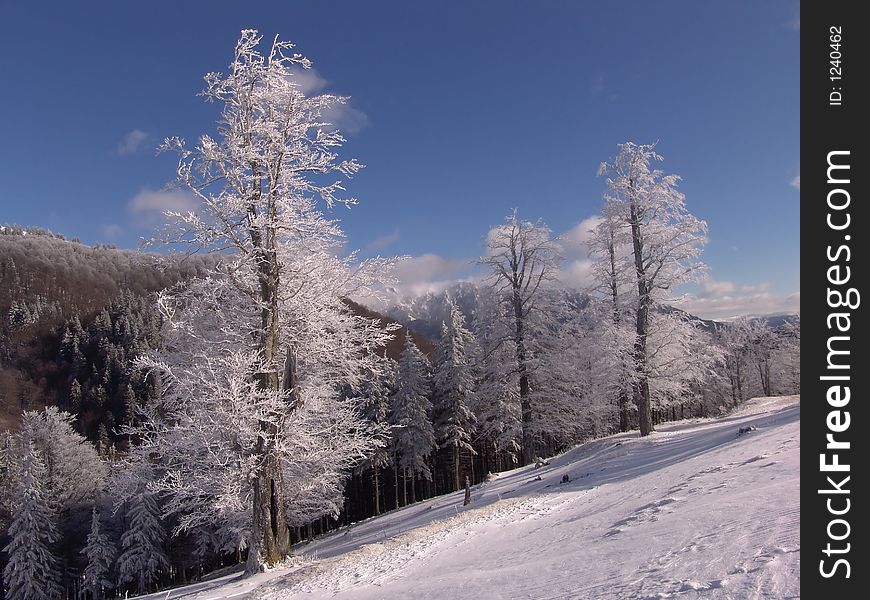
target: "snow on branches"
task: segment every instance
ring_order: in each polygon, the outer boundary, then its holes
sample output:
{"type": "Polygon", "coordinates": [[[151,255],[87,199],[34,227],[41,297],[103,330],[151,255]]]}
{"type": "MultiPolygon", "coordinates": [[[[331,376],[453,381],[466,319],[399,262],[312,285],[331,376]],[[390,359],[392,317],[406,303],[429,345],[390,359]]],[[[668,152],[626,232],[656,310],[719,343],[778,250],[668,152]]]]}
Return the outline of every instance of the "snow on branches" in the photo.
{"type": "Polygon", "coordinates": [[[379,351],[392,336],[392,329],[353,313],[343,299],[367,294],[383,282],[393,261],[381,259],[357,262],[355,254],[341,258],[343,232],[319,207],[357,203],[344,195],[344,182],[362,167],[356,160],[339,160],[337,150],[346,140],[323,117],[330,108],[347,100],[333,95],[305,96],[293,70],[310,67],[310,61],[292,51],[293,45],[276,38],[264,54],[256,31],[244,30],[227,74],[208,73],[203,97],[223,106],[215,137],[204,134],[191,149],[179,138],[167,138],[162,149],[178,152],[177,185],[199,201],[196,211],[167,214],[172,221],[162,241],[220,253],[221,260],[208,276],[162,293],[158,302],[166,322],[164,351],[141,360],[138,366],[162,374],[164,395],[142,411],[142,423],[128,432],[141,443],[137,452],[158,458],[151,488],[167,494],[166,510],[178,518],[177,530],[194,531],[208,524],[230,531],[239,547],[250,547],[249,572],[282,559],[289,553],[288,527],[341,510],[343,474],[369,454],[379,438],[359,415],[358,400],[364,380],[382,375],[386,367],[379,351]]]}

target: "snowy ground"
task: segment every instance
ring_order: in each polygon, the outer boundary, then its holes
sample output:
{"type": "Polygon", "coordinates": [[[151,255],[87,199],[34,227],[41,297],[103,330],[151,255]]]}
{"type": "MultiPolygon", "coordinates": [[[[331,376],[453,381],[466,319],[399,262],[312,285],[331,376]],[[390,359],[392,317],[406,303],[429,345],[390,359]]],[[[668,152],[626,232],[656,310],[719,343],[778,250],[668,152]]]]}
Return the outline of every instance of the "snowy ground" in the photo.
{"type": "MultiPolygon", "coordinates": [[[[425,501],[326,536],[306,545],[298,565],[245,579],[233,574],[212,582],[173,590],[168,597],[207,600],[232,597],[277,600],[334,598],[360,600],[412,598],[416,600],[458,598],[502,599],[753,598],[798,598],[800,593],[799,480],[799,396],[755,399],[740,412],[722,419],[688,421],[662,426],[656,434],[642,440],[636,433],[613,436],[570,450],[539,470],[529,466],[502,474],[474,489],[472,506],[463,508],[461,493],[425,501]],[[739,436],[737,430],[750,424],[757,429],[739,436]],[[559,484],[566,473],[571,483],[559,484]]],[[[152,597],[166,599],[167,591],[152,597]]]]}

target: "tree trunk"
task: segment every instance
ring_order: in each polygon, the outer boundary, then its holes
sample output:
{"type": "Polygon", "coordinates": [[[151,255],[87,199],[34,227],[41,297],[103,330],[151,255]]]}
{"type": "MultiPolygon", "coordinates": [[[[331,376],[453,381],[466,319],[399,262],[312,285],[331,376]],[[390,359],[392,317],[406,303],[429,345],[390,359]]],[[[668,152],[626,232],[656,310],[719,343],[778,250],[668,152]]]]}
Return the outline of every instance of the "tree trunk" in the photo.
{"type": "Polygon", "coordinates": [[[460,448],[457,444],[453,446],[454,478],[454,487],[452,491],[457,491],[461,489],[460,478],[460,448]]]}
{"type": "Polygon", "coordinates": [[[289,536],[283,503],[283,498],[280,492],[282,488],[282,479],[278,458],[270,452],[253,483],[253,499],[254,509],[253,530],[259,541],[252,547],[248,558],[247,573],[259,572],[260,564],[275,564],[286,558],[290,550],[289,536]]]}
{"type": "Polygon", "coordinates": [[[637,280],[638,296],[638,308],[636,322],[636,336],[634,348],[634,358],[637,371],[637,380],[634,391],[634,399],[639,411],[639,423],[641,436],[649,435],[654,429],[652,424],[648,375],[647,339],[649,331],[649,318],[652,301],[651,294],[651,285],[647,278],[646,268],[643,258],[643,242],[633,182],[629,179],[631,193],[630,216],[633,247],[637,280]]]}
{"type": "Polygon", "coordinates": [[[406,506],[408,505],[408,478],[407,467],[403,467],[402,477],[403,487],[403,505],[406,506]]]}
{"type": "MultiPolygon", "coordinates": [[[[619,297],[618,274],[616,262],[615,241],[615,232],[611,226],[609,230],[608,251],[610,263],[610,287],[612,303],[612,323],[617,329],[621,321],[619,305],[619,297]]],[[[629,431],[630,427],[629,410],[628,406],[629,400],[625,379],[625,371],[626,369],[623,356],[622,365],[622,372],[619,376],[622,378],[618,402],[619,409],[620,429],[621,432],[629,431]]]]}
{"type": "MultiPolygon", "coordinates": [[[[253,482],[253,538],[246,569],[248,573],[259,572],[261,563],[274,564],[286,558],[290,551],[289,532],[287,528],[280,457],[276,448],[277,428],[273,423],[265,420],[260,423],[262,434],[257,446],[256,453],[260,460],[253,482]]],[[[258,256],[260,292],[262,301],[260,342],[265,371],[255,375],[259,388],[265,391],[279,391],[279,379],[276,364],[279,352],[278,292],[279,280],[274,231],[266,228],[264,240],[261,230],[252,226],[251,237],[258,256]]],[[[295,393],[296,377],[296,360],[292,349],[288,349],[284,365],[283,389],[289,394],[293,405],[298,400],[295,393]]],[[[254,216],[255,209],[250,208],[249,213],[254,216]]]]}
{"type": "Polygon", "coordinates": [[[376,516],[380,515],[379,488],[379,470],[377,465],[373,465],[374,477],[374,515],[376,516]]]}

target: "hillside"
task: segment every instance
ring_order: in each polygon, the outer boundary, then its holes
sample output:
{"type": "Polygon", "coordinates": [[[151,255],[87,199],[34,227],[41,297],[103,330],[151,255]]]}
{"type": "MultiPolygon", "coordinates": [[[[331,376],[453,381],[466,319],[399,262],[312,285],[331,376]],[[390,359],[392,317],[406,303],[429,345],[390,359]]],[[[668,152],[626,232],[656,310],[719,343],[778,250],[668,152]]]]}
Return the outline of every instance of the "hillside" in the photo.
{"type": "Polygon", "coordinates": [[[14,427],[22,411],[53,404],[82,415],[79,427],[94,440],[101,424],[109,433],[137,397],[141,399],[147,393],[144,383],[132,381],[126,372],[127,360],[155,343],[159,321],[149,294],[201,273],[211,260],[207,257],[162,255],[104,246],[88,246],[39,229],[24,229],[5,226],[0,231],[0,416],[0,429],[14,427]]]}
{"type": "MultiPolygon", "coordinates": [[[[450,598],[618,599],[627,598],[797,598],[800,590],[799,483],[800,417],[799,396],[755,399],[735,414],[715,420],[689,420],[661,426],[658,433],[643,439],[633,433],[616,435],[573,448],[538,470],[531,466],[502,473],[473,488],[473,504],[463,508],[461,492],[436,498],[350,526],[298,548],[302,560],[290,567],[242,580],[235,574],[174,591],[171,595],[213,600],[233,597],[278,600],[334,598],[343,599],[412,598],[416,600],[450,598]],[[756,428],[740,436],[740,428],[756,428]]],[[[149,598],[165,598],[166,591],[149,598]]]]}
{"type": "MultiPolygon", "coordinates": [[[[159,321],[151,293],[202,274],[216,260],[210,255],[168,255],[120,249],[109,246],[89,246],[37,228],[25,229],[3,225],[0,229],[0,430],[14,428],[22,412],[54,404],[79,416],[78,428],[95,442],[101,434],[111,437],[114,426],[120,424],[149,391],[147,383],[131,377],[127,369],[134,356],[158,344],[159,321]]],[[[385,325],[396,322],[348,299],[347,303],[356,314],[381,320],[385,325]]],[[[388,356],[397,359],[403,345],[404,327],[387,349],[388,356]]],[[[427,354],[432,352],[432,343],[420,333],[412,332],[413,341],[427,354]]]]}

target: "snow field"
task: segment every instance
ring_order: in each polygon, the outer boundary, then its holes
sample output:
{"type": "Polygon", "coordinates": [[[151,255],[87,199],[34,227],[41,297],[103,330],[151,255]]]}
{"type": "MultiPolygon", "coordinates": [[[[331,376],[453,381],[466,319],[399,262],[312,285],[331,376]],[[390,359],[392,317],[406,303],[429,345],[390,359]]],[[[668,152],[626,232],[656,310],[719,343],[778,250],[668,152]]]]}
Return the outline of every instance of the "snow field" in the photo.
{"type": "Polygon", "coordinates": [[[752,599],[800,597],[799,477],[799,396],[753,400],[744,410],[721,419],[684,421],[663,426],[648,439],[631,432],[597,440],[551,459],[550,465],[537,469],[530,466],[503,473],[473,489],[474,504],[462,509],[462,492],[432,499],[362,522],[303,546],[298,564],[191,595],[199,600],[244,596],[272,600],[318,599],[390,599],[437,600],[449,598],[512,599],[752,599]],[[757,429],[738,436],[739,428],[751,425],[757,429]],[[566,473],[571,483],[559,484],[566,473]]]}

